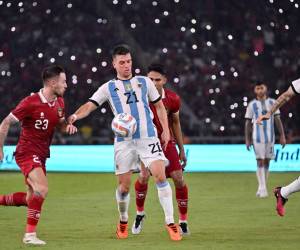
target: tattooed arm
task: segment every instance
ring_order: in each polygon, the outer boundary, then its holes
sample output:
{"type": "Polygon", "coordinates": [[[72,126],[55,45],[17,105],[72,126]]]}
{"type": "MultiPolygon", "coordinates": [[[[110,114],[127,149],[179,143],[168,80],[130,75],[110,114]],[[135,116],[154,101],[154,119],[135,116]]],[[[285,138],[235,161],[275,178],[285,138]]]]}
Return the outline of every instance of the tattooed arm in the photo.
{"type": "Polygon", "coordinates": [[[260,124],[261,124],[262,120],[266,120],[270,119],[271,115],[274,113],[294,96],[295,96],[295,93],[291,86],[289,87],[287,91],[286,91],[277,98],[270,111],[268,112],[264,115],[259,116],[258,120],[257,118],[257,123],[260,124]]]}
{"type": "Polygon", "coordinates": [[[18,122],[14,116],[10,114],[2,121],[2,123],[0,125],[0,161],[2,161],[4,156],[3,152],[3,148],[5,140],[7,136],[9,129],[11,125],[18,122]]]}

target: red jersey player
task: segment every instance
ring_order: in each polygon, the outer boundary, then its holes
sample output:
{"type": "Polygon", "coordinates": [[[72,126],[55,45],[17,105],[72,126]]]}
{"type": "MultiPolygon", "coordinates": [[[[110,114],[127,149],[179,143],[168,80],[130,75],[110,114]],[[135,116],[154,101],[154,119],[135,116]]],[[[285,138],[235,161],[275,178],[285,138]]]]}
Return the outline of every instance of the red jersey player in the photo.
{"type": "MultiPolygon", "coordinates": [[[[179,111],[181,103],[178,95],[172,91],[163,87],[166,84],[167,80],[165,71],[162,65],[158,64],[151,64],[148,69],[148,76],[155,84],[158,91],[162,97],[162,100],[167,112],[170,132],[171,136],[172,136],[164,153],[169,162],[169,166],[166,167],[166,175],[168,178],[172,178],[176,189],[176,196],[179,212],[179,222],[180,230],[182,235],[189,235],[190,233],[187,223],[188,193],[188,189],[183,178],[183,168],[185,167],[187,159],[186,158],[183,145],[183,141],[179,116],[179,111]],[[176,148],[176,147],[177,143],[179,150],[179,155],[176,148]]],[[[137,234],[141,233],[144,217],[145,219],[144,204],[147,192],[149,176],[149,172],[141,171],[138,178],[135,183],[137,215],[132,228],[132,233],[137,234]]],[[[161,138],[162,127],[159,121],[155,107],[150,105],[152,111],[154,115],[154,119],[153,120],[158,132],[159,138],[161,138]]]]}
{"type": "Polygon", "coordinates": [[[65,71],[61,66],[49,66],[43,70],[42,76],[44,87],[37,93],[35,93],[23,99],[17,106],[2,122],[0,126],[0,161],[3,161],[3,145],[8,132],[11,125],[17,122],[21,122],[21,132],[15,154],[15,158],[17,163],[25,177],[25,182],[27,186],[27,193],[23,192],[19,192],[7,195],[0,195],[0,205],[9,206],[27,206],[27,220],[26,231],[23,240],[24,244],[41,245],[45,245],[45,242],[37,238],[36,233],[36,229],[40,216],[43,202],[48,192],[48,183],[46,175],[46,158],[50,157],[50,152],[49,148],[56,127],[60,127],[64,131],[69,134],[74,134],[77,130],[76,126],[66,124],[64,113],[64,101],[62,97],[67,87],[65,71]]]}

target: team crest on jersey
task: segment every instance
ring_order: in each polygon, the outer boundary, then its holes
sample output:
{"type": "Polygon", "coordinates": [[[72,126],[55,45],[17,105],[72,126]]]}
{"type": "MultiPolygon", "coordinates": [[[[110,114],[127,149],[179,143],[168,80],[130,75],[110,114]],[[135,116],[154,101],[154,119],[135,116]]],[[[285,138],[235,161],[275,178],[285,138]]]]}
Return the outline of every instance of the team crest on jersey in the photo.
{"type": "Polygon", "coordinates": [[[129,92],[130,91],[132,91],[132,87],[131,84],[126,84],[125,86],[125,90],[129,92]]]}
{"type": "Polygon", "coordinates": [[[58,112],[58,116],[59,118],[63,118],[64,116],[64,112],[63,108],[59,107],[57,111],[58,112]]]}

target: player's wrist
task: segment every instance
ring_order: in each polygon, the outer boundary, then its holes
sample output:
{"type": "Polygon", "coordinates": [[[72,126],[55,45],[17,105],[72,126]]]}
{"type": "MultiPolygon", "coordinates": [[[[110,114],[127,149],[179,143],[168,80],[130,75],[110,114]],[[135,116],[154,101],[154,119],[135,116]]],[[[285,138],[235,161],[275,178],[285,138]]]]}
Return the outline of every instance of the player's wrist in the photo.
{"type": "Polygon", "coordinates": [[[79,117],[75,114],[70,115],[73,117],[73,118],[75,122],[78,118],[79,117]]]}

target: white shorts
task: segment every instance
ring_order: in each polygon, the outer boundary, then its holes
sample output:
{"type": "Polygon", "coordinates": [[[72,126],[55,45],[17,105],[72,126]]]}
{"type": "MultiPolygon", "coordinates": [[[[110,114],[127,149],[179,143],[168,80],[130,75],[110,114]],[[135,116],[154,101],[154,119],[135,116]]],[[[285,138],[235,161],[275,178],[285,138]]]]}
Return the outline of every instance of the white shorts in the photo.
{"type": "Polygon", "coordinates": [[[256,159],[274,159],[275,155],[274,154],[274,143],[253,143],[254,151],[255,151],[256,159]]]}
{"type": "Polygon", "coordinates": [[[157,160],[161,160],[165,162],[165,167],[169,163],[163,152],[159,139],[155,137],[151,137],[149,138],[135,139],[127,141],[115,142],[114,147],[114,151],[115,171],[116,175],[127,173],[127,172],[136,170],[141,168],[141,163],[143,163],[147,169],[149,168],[152,162],[157,160]]]}

